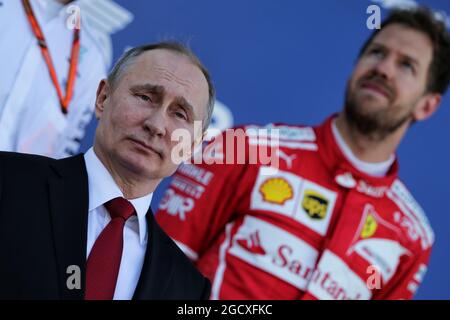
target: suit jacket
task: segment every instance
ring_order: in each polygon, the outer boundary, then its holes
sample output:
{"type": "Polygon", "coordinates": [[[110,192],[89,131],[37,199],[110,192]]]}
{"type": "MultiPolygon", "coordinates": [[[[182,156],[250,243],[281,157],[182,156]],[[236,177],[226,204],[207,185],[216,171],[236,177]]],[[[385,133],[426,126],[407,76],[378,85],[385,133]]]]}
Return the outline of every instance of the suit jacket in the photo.
{"type": "MultiPolygon", "coordinates": [[[[83,155],[57,160],[39,156],[0,152],[0,299],[84,299],[85,283],[88,202],[88,178],[83,155]],[[76,280],[79,275],[79,290],[76,280]]],[[[146,216],[149,234],[144,263],[133,299],[209,299],[210,282],[201,275],[189,260],[157,224],[150,209],[146,216]]]]}

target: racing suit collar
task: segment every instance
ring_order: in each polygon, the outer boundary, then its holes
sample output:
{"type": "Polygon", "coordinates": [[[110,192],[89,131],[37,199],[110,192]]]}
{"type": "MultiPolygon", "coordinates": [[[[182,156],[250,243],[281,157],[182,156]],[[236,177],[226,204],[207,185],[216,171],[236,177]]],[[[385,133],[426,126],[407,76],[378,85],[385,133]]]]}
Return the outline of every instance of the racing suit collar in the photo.
{"type": "Polygon", "coordinates": [[[397,178],[398,176],[398,166],[397,156],[386,175],[382,177],[377,177],[369,175],[355,168],[349,160],[345,156],[338,144],[332,132],[332,122],[337,116],[337,114],[333,114],[332,116],[328,117],[324,123],[316,128],[317,140],[318,146],[321,150],[320,155],[325,164],[330,170],[335,177],[335,181],[342,186],[346,188],[353,188],[359,180],[363,180],[367,184],[371,186],[383,186],[390,187],[397,178]]]}

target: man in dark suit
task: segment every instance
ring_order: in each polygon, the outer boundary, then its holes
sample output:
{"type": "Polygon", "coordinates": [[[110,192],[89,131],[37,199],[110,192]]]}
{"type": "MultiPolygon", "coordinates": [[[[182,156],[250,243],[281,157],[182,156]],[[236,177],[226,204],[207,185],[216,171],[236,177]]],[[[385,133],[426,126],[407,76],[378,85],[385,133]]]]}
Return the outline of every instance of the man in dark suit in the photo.
{"type": "Polygon", "coordinates": [[[174,43],[161,43],[130,49],[117,63],[108,77],[99,83],[94,113],[99,121],[93,147],[84,154],[60,160],[15,153],[0,152],[0,298],[15,299],[205,299],[209,297],[210,284],[159,227],[149,209],[153,191],[162,179],[174,172],[180,160],[188,158],[196,144],[200,143],[211,117],[214,100],[214,91],[207,71],[193,53],[182,46],[174,43]]]}

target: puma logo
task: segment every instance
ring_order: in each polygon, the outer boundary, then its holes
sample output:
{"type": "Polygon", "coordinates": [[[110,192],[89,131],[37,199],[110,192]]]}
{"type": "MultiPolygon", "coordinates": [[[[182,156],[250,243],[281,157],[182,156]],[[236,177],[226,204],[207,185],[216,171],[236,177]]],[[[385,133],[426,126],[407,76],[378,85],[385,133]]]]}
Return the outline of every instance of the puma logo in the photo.
{"type": "Polygon", "coordinates": [[[278,149],[276,151],[277,156],[285,161],[289,169],[292,167],[292,162],[295,158],[296,160],[297,155],[290,155],[290,156],[283,152],[282,150],[278,149]]]}

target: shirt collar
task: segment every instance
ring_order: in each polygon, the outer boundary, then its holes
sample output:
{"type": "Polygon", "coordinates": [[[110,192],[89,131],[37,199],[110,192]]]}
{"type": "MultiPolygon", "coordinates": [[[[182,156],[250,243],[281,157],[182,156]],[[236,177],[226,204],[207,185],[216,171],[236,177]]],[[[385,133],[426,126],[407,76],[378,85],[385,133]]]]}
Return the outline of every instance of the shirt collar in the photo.
{"type": "MultiPolygon", "coordinates": [[[[93,148],[91,147],[84,155],[88,177],[89,205],[89,212],[101,206],[105,203],[117,197],[125,197],[120,189],[117,185],[109,172],[100,160],[95,153],[93,148]]],[[[149,195],[134,199],[129,199],[136,211],[138,219],[140,244],[143,244],[146,238],[147,232],[147,223],[145,217],[148,211],[154,193],[147,194],[149,195]]]]}

